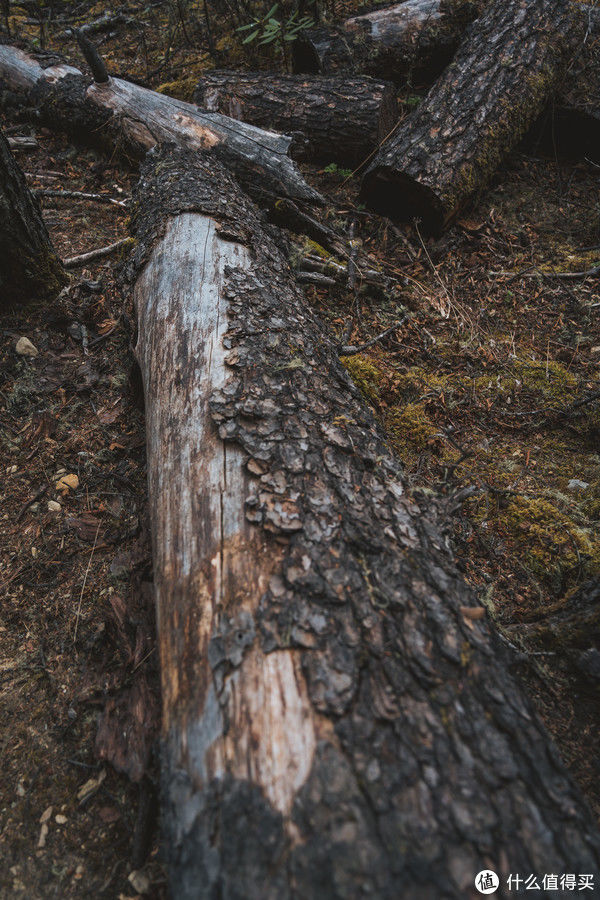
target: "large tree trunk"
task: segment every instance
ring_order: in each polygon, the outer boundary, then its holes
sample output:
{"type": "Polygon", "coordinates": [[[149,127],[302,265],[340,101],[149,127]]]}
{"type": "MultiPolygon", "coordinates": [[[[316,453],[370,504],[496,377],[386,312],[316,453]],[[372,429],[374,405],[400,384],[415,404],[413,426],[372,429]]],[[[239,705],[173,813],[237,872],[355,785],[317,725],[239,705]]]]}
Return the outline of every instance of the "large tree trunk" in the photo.
{"type": "Polygon", "coordinates": [[[383,146],[364,176],[360,197],[372,208],[402,221],[420,216],[428,229],[436,231],[442,228],[490,178],[503,158],[517,143],[541,111],[556,85],[582,35],[577,25],[581,22],[567,0],[496,0],[471,28],[456,57],[419,107],[383,146]]]}
{"type": "Polygon", "coordinates": [[[50,298],[55,296],[67,280],[63,267],[53,248],[41,215],[39,204],[29,190],[22,172],[13,157],[4,135],[0,131],[0,307],[23,302],[36,298],[50,298]]]}
{"type": "Polygon", "coordinates": [[[293,44],[293,70],[297,73],[314,73],[327,74],[343,72],[364,73],[402,83],[431,83],[451,60],[467,24],[475,19],[488,0],[406,0],[406,2],[361,16],[350,18],[340,27],[319,27],[305,32],[293,44]]]}
{"type": "Polygon", "coordinates": [[[391,84],[364,77],[332,76],[289,76],[273,74],[219,71],[204,74],[195,91],[194,99],[203,109],[224,114],[261,127],[269,127],[281,132],[300,137],[289,150],[293,158],[355,165],[360,164],[387,135],[397,120],[397,105],[395,89],[391,84]]]}
{"type": "Polygon", "coordinates": [[[234,171],[255,199],[270,201],[282,197],[308,202],[320,202],[321,198],[304,180],[287,153],[292,138],[262,130],[217,114],[201,113],[196,106],[154,92],[117,78],[111,78],[105,83],[95,83],[71,66],[60,64],[45,67],[29,54],[8,45],[0,45],[0,96],[5,103],[16,100],[34,107],[40,119],[51,127],[67,130],[78,139],[104,143],[135,160],[143,158],[148,149],[159,143],[169,142],[195,150],[212,148],[218,158],[234,171]]]}
{"type": "Polygon", "coordinates": [[[210,154],[152,152],[140,180],[132,272],[139,329],[137,349],[146,395],[149,487],[163,699],[163,820],[173,898],[328,899],[435,900],[475,896],[474,875],[488,866],[500,873],[505,898],[507,873],[596,872],[600,863],[600,836],[590,813],[523,692],[508,671],[502,649],[481,608],[457,574],[438,529],[406,495],[400,469],[338,359],[335,346],[302,298],[287,262],[236,184],[210,154]]]}

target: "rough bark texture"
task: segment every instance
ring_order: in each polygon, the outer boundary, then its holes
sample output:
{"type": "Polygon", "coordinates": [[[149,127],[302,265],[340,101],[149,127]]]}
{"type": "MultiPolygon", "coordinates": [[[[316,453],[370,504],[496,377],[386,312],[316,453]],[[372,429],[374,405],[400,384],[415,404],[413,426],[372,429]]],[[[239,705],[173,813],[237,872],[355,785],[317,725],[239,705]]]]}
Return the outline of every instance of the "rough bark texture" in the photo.
{"type": "Polygon", "coordinates": [[[286,197],[307,202],[318,202],[322,199],[304,180],[287,153],[291,139],[215,114],[201,113],[196,106],[157,93],[113,77],[107,83],[96,84],[72,67],[61,63],[48,65],[9,45],[1,45],[0,50],[0,99],[5,103],[15,101],[33,106],[43,123],[69,131],[78,139],[104,143],[133,159],[141,159],[150,147],[167,142],[197,150],[211,148],[219,159],[232,169],[249,192],[258,200],[286,197]]]}
{"type": "Polygon", "coordinates": [[[293,68],[296,73],[313,73],[328,74],[342,72],[363,73],[403,83],[429,83],[439,75],[450,61],[460,41],[467,24],[475,19],[488,0],[406,0],[406,2],[381,10],[349,19],[339,28],[321,27],[309,30],[293,43],[293,68]]]}
{"type": "Polygon", "coordinates": [[[440,230],[491,176],[507,153],[514,147],[543,108],[556,86],[582,36],[579,17],[575,16],[568,0],[495,0],[473,25],[453,61],[419,107],[384,145],[364,176],[361,197],[371,207],[400,220],[421,217],[430,230],[440,230]]]}
{"type": "Polygon", "coordinates": [[[434,900],[475,896],[473,876],[488,865],[504,878],[498,896],[507,897],[505,877],[510,872],[596,872],[600,863],[600,837],[590,813],[528,700],[509,672],[501,645],[454,566],[439,529],[406,495],[399,465],[388,449],[370,411],[350,381],[323,326],[309,310],[276,243],[230,177],[210,155],[153,152],[142,171],[134,227],[138,241],[131,267],[139,323],[138,356],[145,381],[149,479],[163,692],[163,817],[173,897],[260,900],[347,898],[434,900]]]}
{"type": "Polygon", "coordinates": [[[208,111],[221,113],[261,127],[267,127],[297,137],[289,151],[294,158],[355,165],[360,164],[387,135],[397,120],[397,105],[395,89],[390,83],[379,82],[366,77],[330,76],[287,76],[272,74],[222,71],[204,74],[194,94],[194,101],[208,111]]]}
{"type": "Polygon", "coordinates": [[[36,298],[55,297],[67,280],[63,267],[52,246],[49,235],[42,219],[39,203],[29,191],[23,174],[13,157],[4,135],[0,131],[0,307],[23,302],[36,298]]]}

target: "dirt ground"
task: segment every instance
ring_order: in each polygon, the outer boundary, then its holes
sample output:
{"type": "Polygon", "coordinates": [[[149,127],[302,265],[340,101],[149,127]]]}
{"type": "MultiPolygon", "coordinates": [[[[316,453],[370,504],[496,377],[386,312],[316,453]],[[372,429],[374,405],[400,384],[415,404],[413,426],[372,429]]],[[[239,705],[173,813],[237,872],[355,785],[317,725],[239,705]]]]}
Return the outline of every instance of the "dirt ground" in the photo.
{"type": "MultiPolygon", "coordinates": [[[[456,561],[488,609],[567,764],[595,812],[600,816],[599,686],[581,660],[600,639],[597,581],[600,577],[600,345],[598,277],[563,277],[600,264],[600,194],[597,162],[532,153],[531,144],[520,146],[466,214],[437,241],[369,214],[357,201],[359,178],[333,167],[303,169],[308,180],[329,196],[328,224],[347,232],[353,221],[355,242],[394,283],[384,292],[363,283],[359,267],[355,288],[307,289],[306,295],[341,342],[359,345],[404,318],[399,329],[360,354],[346,357],[347,368],[375,410],[405,466],[410,488],[424,505],[433,492],[440,496],[456,561]]],[[[0,897],[165,897],[166,891],[156,826],[156,743],[159,702],[152,606],[152,564],[147,532],[143,406],[132,369],[133,311],[119,276],[120,258],[114,255],[73,272],[69,286],[52,306],[38,304],[0,316],[0,598],[0,897]],[[15,345],[26,336],[38,351],[36,357],[18,355],[15,345]]],[[[130,196],[136,173],[102,155],[37,127],[38,149],[17,155],[31,189],[74,189],[123,200],[130,196]]],[[[153,85],[172,84],[181,93],[209,58],[191,51],[174,19],[171,54],[165,53],[165,38],[150,40],[158,13],[150,10],[143,55],[138,31],[117,34],[104,42],[105,56],[119,72],[133,72],[153,85]]],[[[41,197],[45,220],[60,256],[66,257],[127,237],[127,214],[121,207],[95,201],[41,197]]],[[[299,267],[307,254],[331,261],[321,246],[295,236],[292,263],[299,267]]],[[[239,44],[223,29],[220,53],[239,54],[239,44]]]]}

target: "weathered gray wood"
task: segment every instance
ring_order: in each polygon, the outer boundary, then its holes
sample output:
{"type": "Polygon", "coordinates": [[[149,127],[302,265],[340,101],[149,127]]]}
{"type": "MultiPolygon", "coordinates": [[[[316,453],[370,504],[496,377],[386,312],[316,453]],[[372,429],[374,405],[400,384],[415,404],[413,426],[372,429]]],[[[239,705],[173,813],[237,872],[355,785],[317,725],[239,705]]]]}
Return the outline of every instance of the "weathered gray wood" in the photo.
{"type": "Polygon", "coordinates": [[[401,83],[430,84],[443,70],[450,61],[463,35],[466,26],[476,18],[486,5],[487,0],[405,0],[405,2],[363,15],[350,18],[338,27],[321,26],[302,33],[292,46],[293,72],[328,74],[347,72],[372,75],[401,83]]]}
{"type": "Polygon", "coordinates": [[[581,22],[569,0],[494,0],[471,27],[455,58],[418,108],[394,133],[382,147],[363,178],[360,198],[372,208],[401,220],[422,217],[427,228],[436,231],[442,228],[491,177],[504,157],[517,143],[540,113],[555,90],[571,56],[582,39],[581,22]]]}
{"type": "Polygon", "coordinates": [[[285,258],[262,226],[255,210],[213,156],[161,150],[145,163],[137,194],[136,248],[130,269],[139,324],[138,355],[145,383],[149,481],[163,701],[162,775],[164,831],[172,896],[180,900],[221,897],[260,900],[347,898],[434,900],[475,896],[474,875],[487,866],[499,872],[504,897],[508,873],[597,872],[600,861],[600,837],[591,814],[563,766],[535,712],[507,668],[501,645],[454,566],[437,526],[406,495],[400,468],[337,357],[337,348],[303,300],[285,258]]]}
{"type": "Polygon", "coordinates": [[[203,109],[224,114],[261,127],[268,127],[300,138],[291,145],[290,152],[293,158],[356,165],[362,163],[388,134],[396,123],[398,116],[396,93],[392,84],[365,77],[335,76],[294,76],[265,73],[214,71],[203,75],[194,93],[194,100],[203,109]]]}
{"type": "Polygon", "coordinates": [[[50,126],[69,131],[76,139],[105,144],[136,160],[142,159],[148,149],[158,144],[168,142],[194,150],[211,149],[219,159],[232,169],[255,198],[269,200],[285,197],[312,203],[319,203],[322,199],[305,181],[287,154],[291,138],[256,128],[218,114],[202,113],[196,106],[157,93],[118,78],[110,78],[108,82],[96,84],[73,67],[62,63],[45,67],[31,55],[8,45],[0,45],[0,97],[6,104],[12,100],[35,108],[40,119],[50,126]]]}
{"type": "Polygon", "coordinates": [[[42,218],[39,203],[29,190],[23,173],[15,161],[4,136],[0,131],[0,307],[36,299],[46,299],[55,297],[67,280],[64,270],[52,246],[49,235],[42,218]]]}

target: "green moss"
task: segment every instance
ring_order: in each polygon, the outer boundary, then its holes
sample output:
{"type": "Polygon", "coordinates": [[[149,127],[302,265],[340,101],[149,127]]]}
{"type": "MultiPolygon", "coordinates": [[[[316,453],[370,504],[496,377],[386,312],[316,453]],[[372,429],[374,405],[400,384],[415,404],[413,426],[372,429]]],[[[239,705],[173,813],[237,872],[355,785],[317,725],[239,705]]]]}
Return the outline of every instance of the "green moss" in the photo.
{"type": "Polygon", "coordinates": [[[439,430],[428,416],[424,403],[410,403],[405,406],[393,409],[386,417],[386,429],[394,446],[403,456],[421,453],[430,448],[435,441],[439,430]]]}
{"type": "Polygon", "coordinates": [[[539,393],[547,399],[566,399],[571,398],[577,386],[577,379],[572,375],[561,365],[554,361],[543,362],[531,360],[524,361],[516,360],[514,366],[515,371],[524,388],[530,391],[539,393]]]}
{"type": "Polygon", "coordinates": [[[583,527],[555,504],[544,498],[515,497],[511,499],[506,509],[499,514],[499,524],[505,535],[517,544],[519,556],[527,567],[542,581],[546,582],[556,591],[564,591],[573,583],[600,573],[600,541],[590,529],[583,527]]]}
{"type": "Polygon", "coordinates": [[[325,259],[329,258],[331,255],[327,250],[314,240],[305,237],[303,244],[304,251],[307,253],[313,253],[325,259]]]}
{"type": "Polygon", "coordinates": [[[386,377],[384,372],[369,358],[360,354],[342,358],[341,362],[350,375],[356,385],[365,397],[370,403],[375,404],[380,400],[382,383],[386,377]]]}
{"type": "Polygon", "coordinates": [[[156,92],[188,102],[193,102],[193,95],[199,80],[198,75],[193,75],[177,80],[164,83],[156,88],[156,92]]]}

